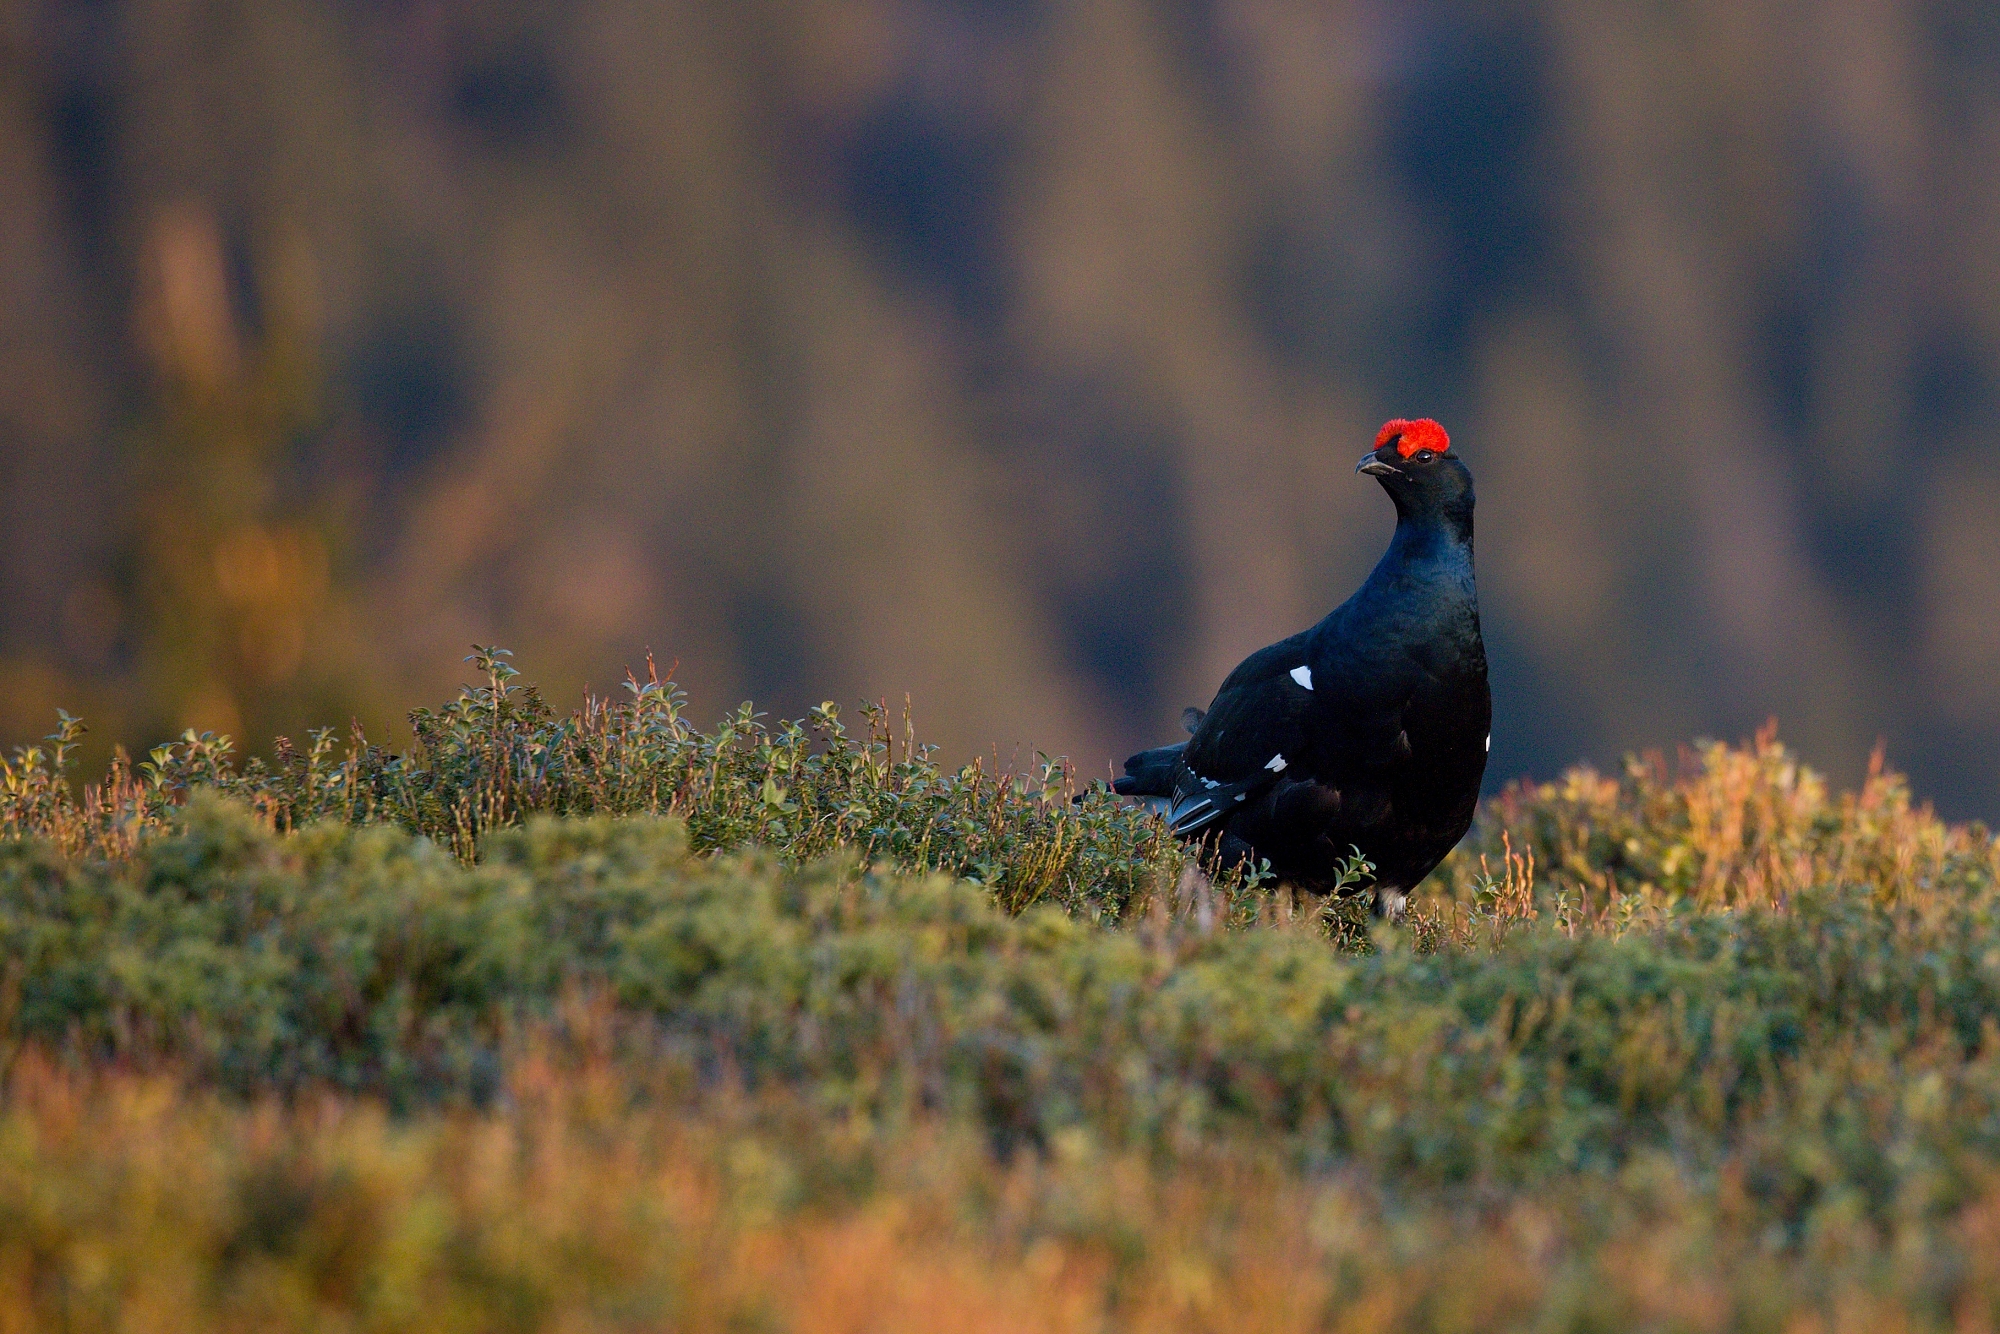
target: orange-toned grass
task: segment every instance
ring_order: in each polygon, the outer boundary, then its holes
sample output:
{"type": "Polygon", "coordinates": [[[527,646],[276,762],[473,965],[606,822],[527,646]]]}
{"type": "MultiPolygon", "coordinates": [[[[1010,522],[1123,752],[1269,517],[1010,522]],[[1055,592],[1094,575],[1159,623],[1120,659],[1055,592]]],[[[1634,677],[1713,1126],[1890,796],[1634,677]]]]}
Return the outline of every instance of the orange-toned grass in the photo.
{"type": "Polygon", "coordinates": [[[1629,757],[1617,779],[1580,765],[1552,783],[1512,783],[1486,806],[1474,834],[1431,882],[1434,902],[1473,905],[1502,888],[1508,907],[1492,904],[1502,917],[1529,918],[1533,905],[1559,910],[1569,925],[1617,929],[1664,907],[1696,909],[1784,908],[1799,892],[1830,887],[1863,892],[1879,901],[1918,908],[1936,888],[1956,885],[1969,866],[1988,879],[2000,876],[2000,841],[1982,825],[1950,825],[1913,797],[1906,781],[1875,751],[1859,791],[1838,793],[1778,740],[1774,722],[1741,746],[1701,741],[1671,765],[1659,754],[1629,757]]]}
{"type": "Polygon", "coordinates": [[[1703,1177],[1652,1154],[1613,1177],[1582,1177],[1534,1192],[1404,1200],[1358,1172],[1300,1176],[1249,1153],[1185,1162],[1175,1171],[1078,1142],[1005,1161],[939,1124],[878,1128],[817,1123],[731,1095],[697,1104],[651,1098],[612,1067],[523,1058],[499,1110],[394,1119],[364,1100],[228,1103],[161,1076],[74,1072],[27,1052],[13,1066],[0,1110],[0,1330],[788,1330],[799,1334],[954,1331],[1492,1331],[1561,1328],[1713,1330],[1993,1329],[2000,1314],[2000,1172],[1989,1173],[1962,1208],[1940,1225],[1824,1222],[1806,1239],[1774,1239],[1744,1193],[1755,1164],[1737,1157],[1703,1177]]]}

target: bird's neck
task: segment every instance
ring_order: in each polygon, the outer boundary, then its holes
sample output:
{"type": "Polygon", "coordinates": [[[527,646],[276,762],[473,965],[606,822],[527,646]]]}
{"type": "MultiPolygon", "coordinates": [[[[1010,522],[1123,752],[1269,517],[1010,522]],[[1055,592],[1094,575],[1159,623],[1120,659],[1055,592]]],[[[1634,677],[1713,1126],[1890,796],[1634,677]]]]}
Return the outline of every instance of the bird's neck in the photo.
{"type": "Polygon", "coordinates": [[[1413,616],[1423,620],[1456,623],[1463,619],[1476,626],[1477,604],[1470,516],[1431,512],[1422,514],[1401,514],[1389,547],[1356,596],[1332,615],[1345,621],[1350,634],[1360,625],[1384,616],[1401,624],[1413,616]]]}
{"type": "Polygon", "coordinates": [[[1399,509],[1397,526],[1389,547],[1377,569],[1378,573],[1391,569],[1436,565],[1452,568],[1455,573],[1461,566],[1465,578],[1470,579],[1473,559],[1473,517],[1471,505],[1449,506],[1415,512],[1399,509]]]}
{"type": "Polygon", "coordinates": [[[1469,505],[1464,512],[1399,513],[1397,528],[1386,552],[1358,591],[1317,625],[1312,632],[1320,641],[1360,647],[1358,651],[1371,658],[1404,654],[1412,642],[1440,642],[1462,647],[1470,661],[1483,661],[1480,644],[1469,505]]]}

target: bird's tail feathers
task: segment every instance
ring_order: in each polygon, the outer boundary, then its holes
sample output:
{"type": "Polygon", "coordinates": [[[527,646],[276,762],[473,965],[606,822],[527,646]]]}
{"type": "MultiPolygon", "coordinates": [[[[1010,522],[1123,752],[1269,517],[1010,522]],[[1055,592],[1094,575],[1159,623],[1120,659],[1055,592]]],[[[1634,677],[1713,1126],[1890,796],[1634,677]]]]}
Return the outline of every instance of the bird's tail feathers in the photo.
{"type": "Polygon", "coordinates": [[[1141,752],[1125,760],[1125,774],[1114,781],[1112,790],[1124,796],[1169,798],[1173,795],[1176,768],[1186,745],[1182,742],[1141,752]]]}
{"type": "Polygon", "coordinates": [[[1278,778],[1280,770],[1266,766],[1234,782],[1224,783],[1197,775],[1183,759],[1177,765],[1172,802],[1165,814],[1172,832],[1179,837],[1192,837],[1218,820],[1235,814],[1248,802],[1264,793],[1278,778]]]}

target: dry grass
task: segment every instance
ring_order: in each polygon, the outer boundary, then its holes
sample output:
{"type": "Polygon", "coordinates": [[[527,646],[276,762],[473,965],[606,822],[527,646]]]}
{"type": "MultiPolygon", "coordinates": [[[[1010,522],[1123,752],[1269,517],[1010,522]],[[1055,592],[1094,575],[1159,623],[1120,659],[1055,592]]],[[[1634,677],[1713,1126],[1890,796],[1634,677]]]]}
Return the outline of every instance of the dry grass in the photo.
{"type": "Polygon", "coordinates": [[[502,1109],[395,1119],[374,1104],[331,1098],[231,1103],[162,1077],[68,1072],[28,1054],[10,1072],[0,1124],[0,1330],[342,1330],[1013,1331],[1485,1331],[1546,1329],[1991,1330],[2000,1318],[2000,1174],[1988,1174],[1937,1224],[1912,1216],[1880,1229],[1837,1213],[1800,1238],[1776,1236],[1749,1197],[1762,1164],[1743,1154],[1697,1175],[1660,1153],[1532,1193],[1410,1199],[1363,1170],[1300,1175],[1250,1151],[1191,1155],[1171,1167],[1076,1140],[1004,1162],[949,1126],[930,1121],[886,1131],[805,1116],[797,1106],[714,1095],[697,1104],[641,1096],[617,1068],[520,1059],[502,1109]]]}
{"type": "Polygon", "coordinates": [[[1990,876],[1997,852],[1994,834],[1980,824],[1949,825],[1913,798],[1906,781],[1875,752],[1859,792],[1837,793],[1778,740],[1772,723],[1741,747],[1706,741],[1682,752],[1674,765],[1658,754],[1629,758],[1617,779],[1580,766],[1553,783],[1511,785],[1484,808],[1478,829],[1431,881],[1432,929],[1461,930],[1471,919],[1534,920],[1543,910],[1557,915],[1564,930],[1620,931],[1636,920],[1673,912],[1784,908],[1795,895],[1837,886],[1884,902],[1920,906],[1934,893],[1957,894],[1968,870],[1990,876]]]}

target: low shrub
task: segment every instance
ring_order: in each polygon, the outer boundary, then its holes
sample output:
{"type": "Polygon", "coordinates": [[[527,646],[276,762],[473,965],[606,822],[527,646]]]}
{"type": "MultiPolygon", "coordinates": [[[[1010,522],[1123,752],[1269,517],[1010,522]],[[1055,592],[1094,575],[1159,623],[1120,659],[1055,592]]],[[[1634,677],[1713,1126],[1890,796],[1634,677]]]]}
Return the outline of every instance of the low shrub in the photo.
{"type": "Polygon", "coordinates": [[[708,732],[686,721],[684,695],[670,680],[628,678],[623,701],[592,700],[559,718],[532,686],[522,686],[505,650],[480,648],[471,659],[486,679],[440,709],[412,712],[413,747],[401,754],[373,745],[357,727],[342,743],[331,729],[314,730],[303,749],[278,737],[274,759],[238,763],[232,738],[190,731],[134,767],[121,753],[103,780],[76,792],[68,763],[84,724],[64,713],[56,734],[0,763],[0,837],[43,839],[68,855],[117,858],[173,825],[175,810],[200,791],[234,796],[280,832],[327,820],[392,825],[426,837],[470,864],[488,831],[516,826],[531,816],[678,816],[697,852],[763,847],[796,864],[845,849],[864,859],[922,873],[938,870],[982,885],[1009,911],[1049,902],[1077,915],[1117,917],[1161,879],[1171,884],[1186,858],[1158,821],[1114,798],[1098,783],[1080,791],[1068,762],[1041,758],[1029,774],[991,773],[981,760],[950,771],[916,740],[906,715],[899,739],[884,705],[864,708],[865,734],[851,735],[834,703],[821,704],[807,719],[772,726],[747,702],[708,732]]]}
{"type": "Polygon", "coordinates": [[[773,730],[746,707],[706,734],[685,723],[678,692],[653,678],[559,720],[495,653],[452,706],[415,716],[417,745],[402,756],[329,735],[238,765],[225,738],[192,736],[73,794],[74,720],[0,769],[0,1323],[103,1325],[132,1303],[162,1314],[150,1327],[893,1328],[942,1307],[1006,1328],[1991,1328],[2000,1298],[2000,845],[1985,828],[1941,823],[1879,762],[1857,794],[1835,795],[1770,736],[1503,792],[1396,930],[1257,881],[1205,883],[1156,822],[1045,761],[1028,777],[943,768],[877,708],[857,739],[829,708],[773,730]]]}
{"type": "Polygon", "coordinates": [[[476,866],[403,829],[327,824],[279,836],[238,802],[205,795],[121,862],[73,860],[29,842],[0,850],[0,955],[7,959],[5,1036],[126,1062],[170,1059],[237,1090],[327,1084],[408,1103],[490,1096],[508,1033],[551,1019],[566,995],[601,995],[621,1018],[621,1039],[639,1060],[687,1059],[702,1080],[793,1088],[844,1115],[904,1117],[942,1111],[976,1126],[1004,1151],[1080,1130],[1111,1145],[1158,1152],[1239,1139],[1283,1146],[1301,1164],[1364,1160],[1413,1180],[1526,1182],[1582,1167],[1614,1169],[1643,1148],[1697,1155],[1767,1133],[1790,1144],[1819,1136],[1874,1209],[1890,1209],[1910,1155],[1935,1131],[1954,1149],[2000,1153],[2000,1090],[1989,1064],[2000,1007],[2000,900],[1991,877],[1915,903],[1833,887],[1794,895],[1783,910],[1667,911],[1643,928],[1568,933],[1551,920],[1515,925],[1501,945],[1415,951],[1407,934],[1364,956],[1332,951],[1310,920],[1234,929],[1157,911],[1124,931],[1091,927],[1048,905],[1013,916],[973,883],[863,868],[850,854],[797,866],[767,852],[697,856],[679,819],[543,818],[490,834],[476,866]],[[1897,1140],[1895,1089],[1932,1087],[1938,1117],[1897,1140]],[[1885,1131],[1839,1145],[1839,1124],[1885,1131]]]}

